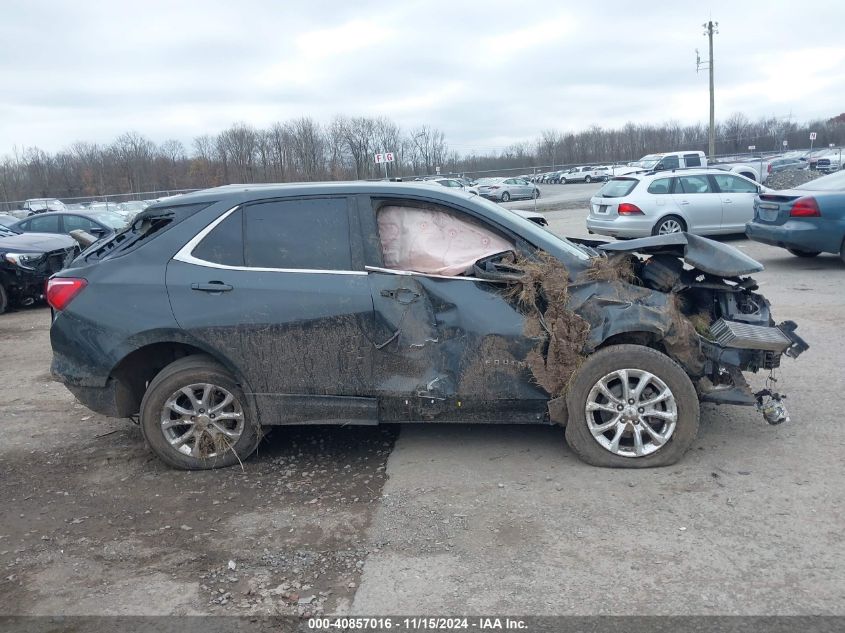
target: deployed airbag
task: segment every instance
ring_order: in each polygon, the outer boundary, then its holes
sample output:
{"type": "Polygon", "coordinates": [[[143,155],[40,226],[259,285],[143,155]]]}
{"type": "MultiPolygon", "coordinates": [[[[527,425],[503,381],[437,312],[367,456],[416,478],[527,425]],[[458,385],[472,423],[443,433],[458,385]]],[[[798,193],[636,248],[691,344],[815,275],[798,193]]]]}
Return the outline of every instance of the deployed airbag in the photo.
{"type": "Polygon", "coordinates": [[[378,210],[377,221],[385,268],[449,276],[461,275],[471,270],[476,261],[504,251],[513,250],[513,245],[503,238],[472,221],[441,210],[426,208],[387,205],[378,210]]]}

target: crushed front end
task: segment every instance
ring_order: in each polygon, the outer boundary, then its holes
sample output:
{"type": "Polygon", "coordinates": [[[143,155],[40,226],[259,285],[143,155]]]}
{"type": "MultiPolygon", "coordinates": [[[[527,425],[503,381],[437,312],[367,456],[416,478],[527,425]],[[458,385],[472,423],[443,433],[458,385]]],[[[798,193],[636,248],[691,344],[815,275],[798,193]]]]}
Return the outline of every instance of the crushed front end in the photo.
{"type": "Polygon", "coordinates": [[[796,333],[797,325],[791,321],[775,323],[768,300],[756,292],[758,285],[749,274],[763,270],[761,264],[729,246],[704,238],[683,233],[672,236],[660,236],[605,246],[602,250],[644,254],[636,267],[637,277],[644,286],[676,297],[677,317],[688,321],[696,331],[698,350],[693,363],[689,357],[676,359],[684,365],[693,380],[702,402],[756,406],[769,423],[776,424],[788,419],[782,395],[769,388],[753,393],[742,372],[773,371],[779,367],[783,356],[797,358],[809,345],[796,333]]]}

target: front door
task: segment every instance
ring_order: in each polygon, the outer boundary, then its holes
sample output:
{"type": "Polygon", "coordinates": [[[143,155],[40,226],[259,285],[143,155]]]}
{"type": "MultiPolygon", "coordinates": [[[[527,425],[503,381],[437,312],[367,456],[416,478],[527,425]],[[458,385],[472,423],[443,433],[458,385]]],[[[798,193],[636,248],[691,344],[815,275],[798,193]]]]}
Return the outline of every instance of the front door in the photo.
{"type": "MultiPolygon", "coordinates": [[[[374,345],[373,374],[374,392],[379,396],[380,420],[385,421],[444,421],[535,422],[544,418],[549,395],[536,384],[526,362],[526,355],[537,346],[537,340],[524,335],[525,317],[503,294],[504,284],[475,277],[470,269],[458,274],[454,268],[443,274],[431,272],[430,259],[419,267],[428,267],[429,272],[408,269],[408,260],[403,261],[404,268],[398,267],[394,257],[384,258],[378,228],[378,212],[388,206],[402,209],[408,213],[405,229],[416,222],[425,230],[427,225],[440,223],[442,218],[432,217],[432,211],[460,219],[462,211],[416,200],[378,200],[365,198],[359,206],[366,244],[371,246],[366,254],[368,275],[375,314],[370,337],[374,345]],[[412,216],[421,211],[418,220],[412,216]]],[[[451,236],[455,237],[454,257],[458,251],[469,253],[467,261],[475,257],[461,238],[459,225],[451,223],[440,227],[447,239],[432,241],[441,245],[451,236]]],[[[506,243],[498,241],[491,231],[488,253],[510,249],[506,243]]],[[[413,247],[418,265],[425,258],[421,239],[413,247]]],[[[466,216],[476,227],[481,221],[466,216]]],[[[411,230],[407,232],[412,241],[417,239],[411,230]]]]}
{"type": "Polygon", "coordinates": [[[372,351],[366,333],[373,314],[367,273],[353,263],[350,239],[350,201],[343,196],[260,201],[230,211],[190,242],[168,265],[166,282],[176,320],[194,339],[228,361],[254,395],[264,424],[310,421],[376,422],[375,400],[370,398],[372,351]]]}
{"type": "Polygon", "coordinates": [[[722,218],[722,203],[720,194],[714,191],[710,180],[707,175],[689,175],[677,177],[673,196],[677,205],[683,210],[690,232],[699,233],[718,232],[721,226],[722,218]]]}
{"type": "Polygon", "coordinates": [[[753,204],[758,191],[757,184],[736,175],[735,174],[713,174],[712,177],[719,189],[723,209],[722,224],[723,231],[727,233],[734,232],[744,232],[746,223],[752,220],[754,216],[753,204]]]}

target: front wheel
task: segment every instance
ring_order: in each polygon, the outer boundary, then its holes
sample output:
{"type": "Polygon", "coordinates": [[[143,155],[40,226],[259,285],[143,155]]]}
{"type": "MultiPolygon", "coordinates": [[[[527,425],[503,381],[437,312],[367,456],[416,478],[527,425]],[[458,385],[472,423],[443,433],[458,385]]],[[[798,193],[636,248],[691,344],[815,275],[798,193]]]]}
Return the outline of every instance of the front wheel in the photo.
{"type": "Polygon", "coordinates": [[[506,191],[502,193],[501,197],[501,201],[504,202],[508,202],[510,199],[510,194],[506,191]]]}
{"type": "Polygon", "coordinates": [[[588,357],[574,377],[567,398],[569,420],[566,429],[566,439],[573,451],[586,463],[603,467],[638,468],[670,465],[679,460],[696,438],[699,424],[699,402],[694,386],[682,368],[665,354],[647,347],[636,345],[618,345],[605,348],[588,357]]]}
{"type": "Polygon", "coordinates": [[[590,182],[591,184],[592,180],[591,176],[587,175],[585,179],[585,183],[589,184],[590,182]]]}
{"type": "Polygon", "coordinates": [[[540,193],[539,189],[535,188],[532,195],[534,199],[536,199],[540,197],[540,193]]]}
{"type": "Polygon", "coordinates": [[[791,248],[787,248],[788,252],[798,257],[805,258],[812,258],[818,256],[820,253],[820,251],[808,251],[797,249],[791,248]]]}
{"type": "Polygon", "coordinates": [[[5,313],[9,306],[9,301],[8,294],[4,286],[0,282],[0,314],[5,313]]]}
{"type": "Polygon", "coordinates": [[[242,390],[230,373],[207,356],[196,355],[183,358],[171,363],[152,380],[142,400],[140,412],[140,424],[143,436],[152,450],[162,461],[175,468],[190,470],[211,469],[231,466],[244,460],[256,449],[260,436],[259,429],[242,390]]]}

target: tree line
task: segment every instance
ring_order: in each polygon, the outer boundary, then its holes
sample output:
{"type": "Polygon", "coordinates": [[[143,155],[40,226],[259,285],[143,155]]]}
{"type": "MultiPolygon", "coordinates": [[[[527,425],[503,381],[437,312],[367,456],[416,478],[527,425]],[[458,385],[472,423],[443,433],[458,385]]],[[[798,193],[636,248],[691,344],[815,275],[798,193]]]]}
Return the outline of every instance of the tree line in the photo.
{"type": "MultiPolygon", "coordinates": [[[[610,129],[594,126],[578,132],[544,131],[537,138],[496,152],[460,154],[449,148],[444,132],[426,124],[406,131],[388,118],[338,116],[326,125],[305,116],[260,129],[240,122],[215,135],[196,136],[188,147],[175,138],[158,143],[137,132],[126,132],[107,145],[81,141],[52,154],[34,146],[15,150],[0,161],[0,195],[7,207],[13,202],[35,197],[90,198],[112,194],[202,188],[234,183],[369,179],[384,177],[383,166],[374,163],[375,152],[394,151],[395,161],[389,165],[389,177],[444,173],[478,175],[509,170],[635,160],[648,153],[673,150],[707,150],[708,130],[704,124],[683,125],[672,121],[660,124],[630,124],[610,129]]],[[[750,144],[759,152],[780,150],[785,139],[791,149],[808,147],[810,131],[817,132],[816,147],[845,144],[845,113],[830,119],[802,123],[776,118],[762,118],[753,122],[740,112],[717,124],[717,154],[745,152],[750,144]]]]}

